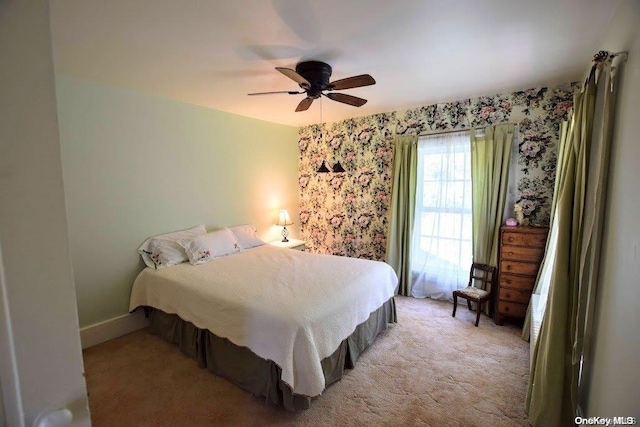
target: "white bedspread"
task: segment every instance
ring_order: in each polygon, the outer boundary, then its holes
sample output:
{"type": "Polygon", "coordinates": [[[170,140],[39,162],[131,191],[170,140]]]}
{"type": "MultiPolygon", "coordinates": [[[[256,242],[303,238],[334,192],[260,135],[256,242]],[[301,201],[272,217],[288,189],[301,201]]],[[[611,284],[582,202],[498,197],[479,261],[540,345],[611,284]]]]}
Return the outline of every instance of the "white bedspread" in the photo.
{"type": "Polygon", "coordinates": [[[157,271],[150,268],[143,270],[135,280],[130,301],[130,310],[143,306],[150,306],[177,315],[202,329],[207,329],[218,336],[226,338],[238,346],[246,346],[263,359],[272,360],[282,369],[282,380],[290,386],[294,393],[312,397],[320,394],[326,388],[320,361],[334,352],[342,341],[354,331],[357,325],[368,319],[369,315],[395,294],[397,276],[391,267],[383,262],[316,254],[265,245],[196,266],[185,263],[157,271]]]}

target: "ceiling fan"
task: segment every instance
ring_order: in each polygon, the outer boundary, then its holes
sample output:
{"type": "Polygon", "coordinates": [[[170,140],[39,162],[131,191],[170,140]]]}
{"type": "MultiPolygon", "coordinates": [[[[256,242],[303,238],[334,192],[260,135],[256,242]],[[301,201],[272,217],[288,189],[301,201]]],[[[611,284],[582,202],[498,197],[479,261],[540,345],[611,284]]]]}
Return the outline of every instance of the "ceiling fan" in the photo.
{"type": "Polygon", "coordinates": [[[307,96],[299,103],[295,111],[298,112],[307,110],[315,99],[324,96],[335,101],[358,107],[363,105],[368,101],[365,99],[340,93],[334,93],[331,91],[348,89],[372,85],[377,82],[370,75],[366,74],[351,77],[330,82],[329,79],[332,73],[332,68],[328,64],[317,61],[305,61],[297,64],[295,70],[281,67],[276,67],[277,70],[297,83],[303,91],[278,91],[254,93],[250,93],[247,95],[261,95],[285,93],[292,95],[302,94],[306,93],[307,96]]]}

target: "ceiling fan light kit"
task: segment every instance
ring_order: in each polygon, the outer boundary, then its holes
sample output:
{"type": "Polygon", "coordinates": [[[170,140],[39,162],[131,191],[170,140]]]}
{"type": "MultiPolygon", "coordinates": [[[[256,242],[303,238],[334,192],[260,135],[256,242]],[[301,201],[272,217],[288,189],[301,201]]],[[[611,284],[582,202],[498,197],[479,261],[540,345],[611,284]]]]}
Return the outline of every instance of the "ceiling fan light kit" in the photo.
{"type": "Polygon", "coordinates": [[[299,103],[295,111],[298,112],[305,111],[310,107],[314,100],[324,96],[334,101],[358,107],[363,105],[368,101],[365,99],[341,93],[334,93],[331,91],[348,89],[372,85],[376,83],[374,79],[369,74],[364,74],[330,82],[332,71],[331,66],[323,62],[317,61],[304,61],[297,64],[295,70],[282,67],[276,67],[277,70],[297,83],[303,91],[298,92],[294,91],[278,91],[254,93],[248,95],[261,95],[283,93],[294,95],[306,93],[307,96],[299,103]]]}

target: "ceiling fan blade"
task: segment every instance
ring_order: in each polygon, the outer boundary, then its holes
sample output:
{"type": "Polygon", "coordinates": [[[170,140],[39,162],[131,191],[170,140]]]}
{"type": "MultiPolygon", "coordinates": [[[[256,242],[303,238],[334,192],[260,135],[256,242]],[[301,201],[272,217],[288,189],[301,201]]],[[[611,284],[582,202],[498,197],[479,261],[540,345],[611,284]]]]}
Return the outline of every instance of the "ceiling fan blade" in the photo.
{"type": "Polygon", "coordinates": [[[302,87],[305,88],[310,88],[311,86],[310,82],[303,77],[294,70],[282,67],[276,67],[276,71],[277,70],[297,83],[302,87]]]}
{"type": "Polygon", "coordinates": [[[251,93],[247,94],[250,96],[259,95],[278,94],[284,94],[282,93],[293,95],[305,93],[304,91],[296,92],[298,91],[271,91],[269,92],[251,93]]]}
{"type": "Polygon", "coordinates": [[[347,104],[354,106],[359,107],[365,104],[367,100],[362,98],[340,93],[328,93],[323,95],[335,101],[347,104]]]}
{"type": "Polygon", "coordinates": [[[360,75],[338,80],[330,83],[327,88],[329,90],[341,90],[372,85],[377,84],[373,77],[367,74],[362,74],[364,75],[360,75]]]}
{"type": "Polygon", "coordinates": [[[306,111],[311,105],[314,99],[315,98],[311,98],[307,97],[308,98],[303,99],[298,105],[295,111],[297,112],[306,111]]]}

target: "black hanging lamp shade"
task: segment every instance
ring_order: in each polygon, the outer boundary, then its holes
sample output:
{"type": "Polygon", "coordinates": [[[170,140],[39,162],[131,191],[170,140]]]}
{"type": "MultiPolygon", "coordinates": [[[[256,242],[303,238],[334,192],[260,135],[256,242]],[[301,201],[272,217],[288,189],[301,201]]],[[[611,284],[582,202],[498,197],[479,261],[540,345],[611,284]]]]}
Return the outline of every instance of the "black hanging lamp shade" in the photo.
{"type": "Polygon", "coordinates": [[[330,172],[326,164],[326,161],[323,160],[321,167],[316,171],[319,173],[326,173],[330,172]]]}
{"type": "Polygon", "coordinates": [[[333,172],[336,173],[341,173],[345,172],[345,170],[341,164],[342,163],[338,162],[333,166],[333,172]]]}

